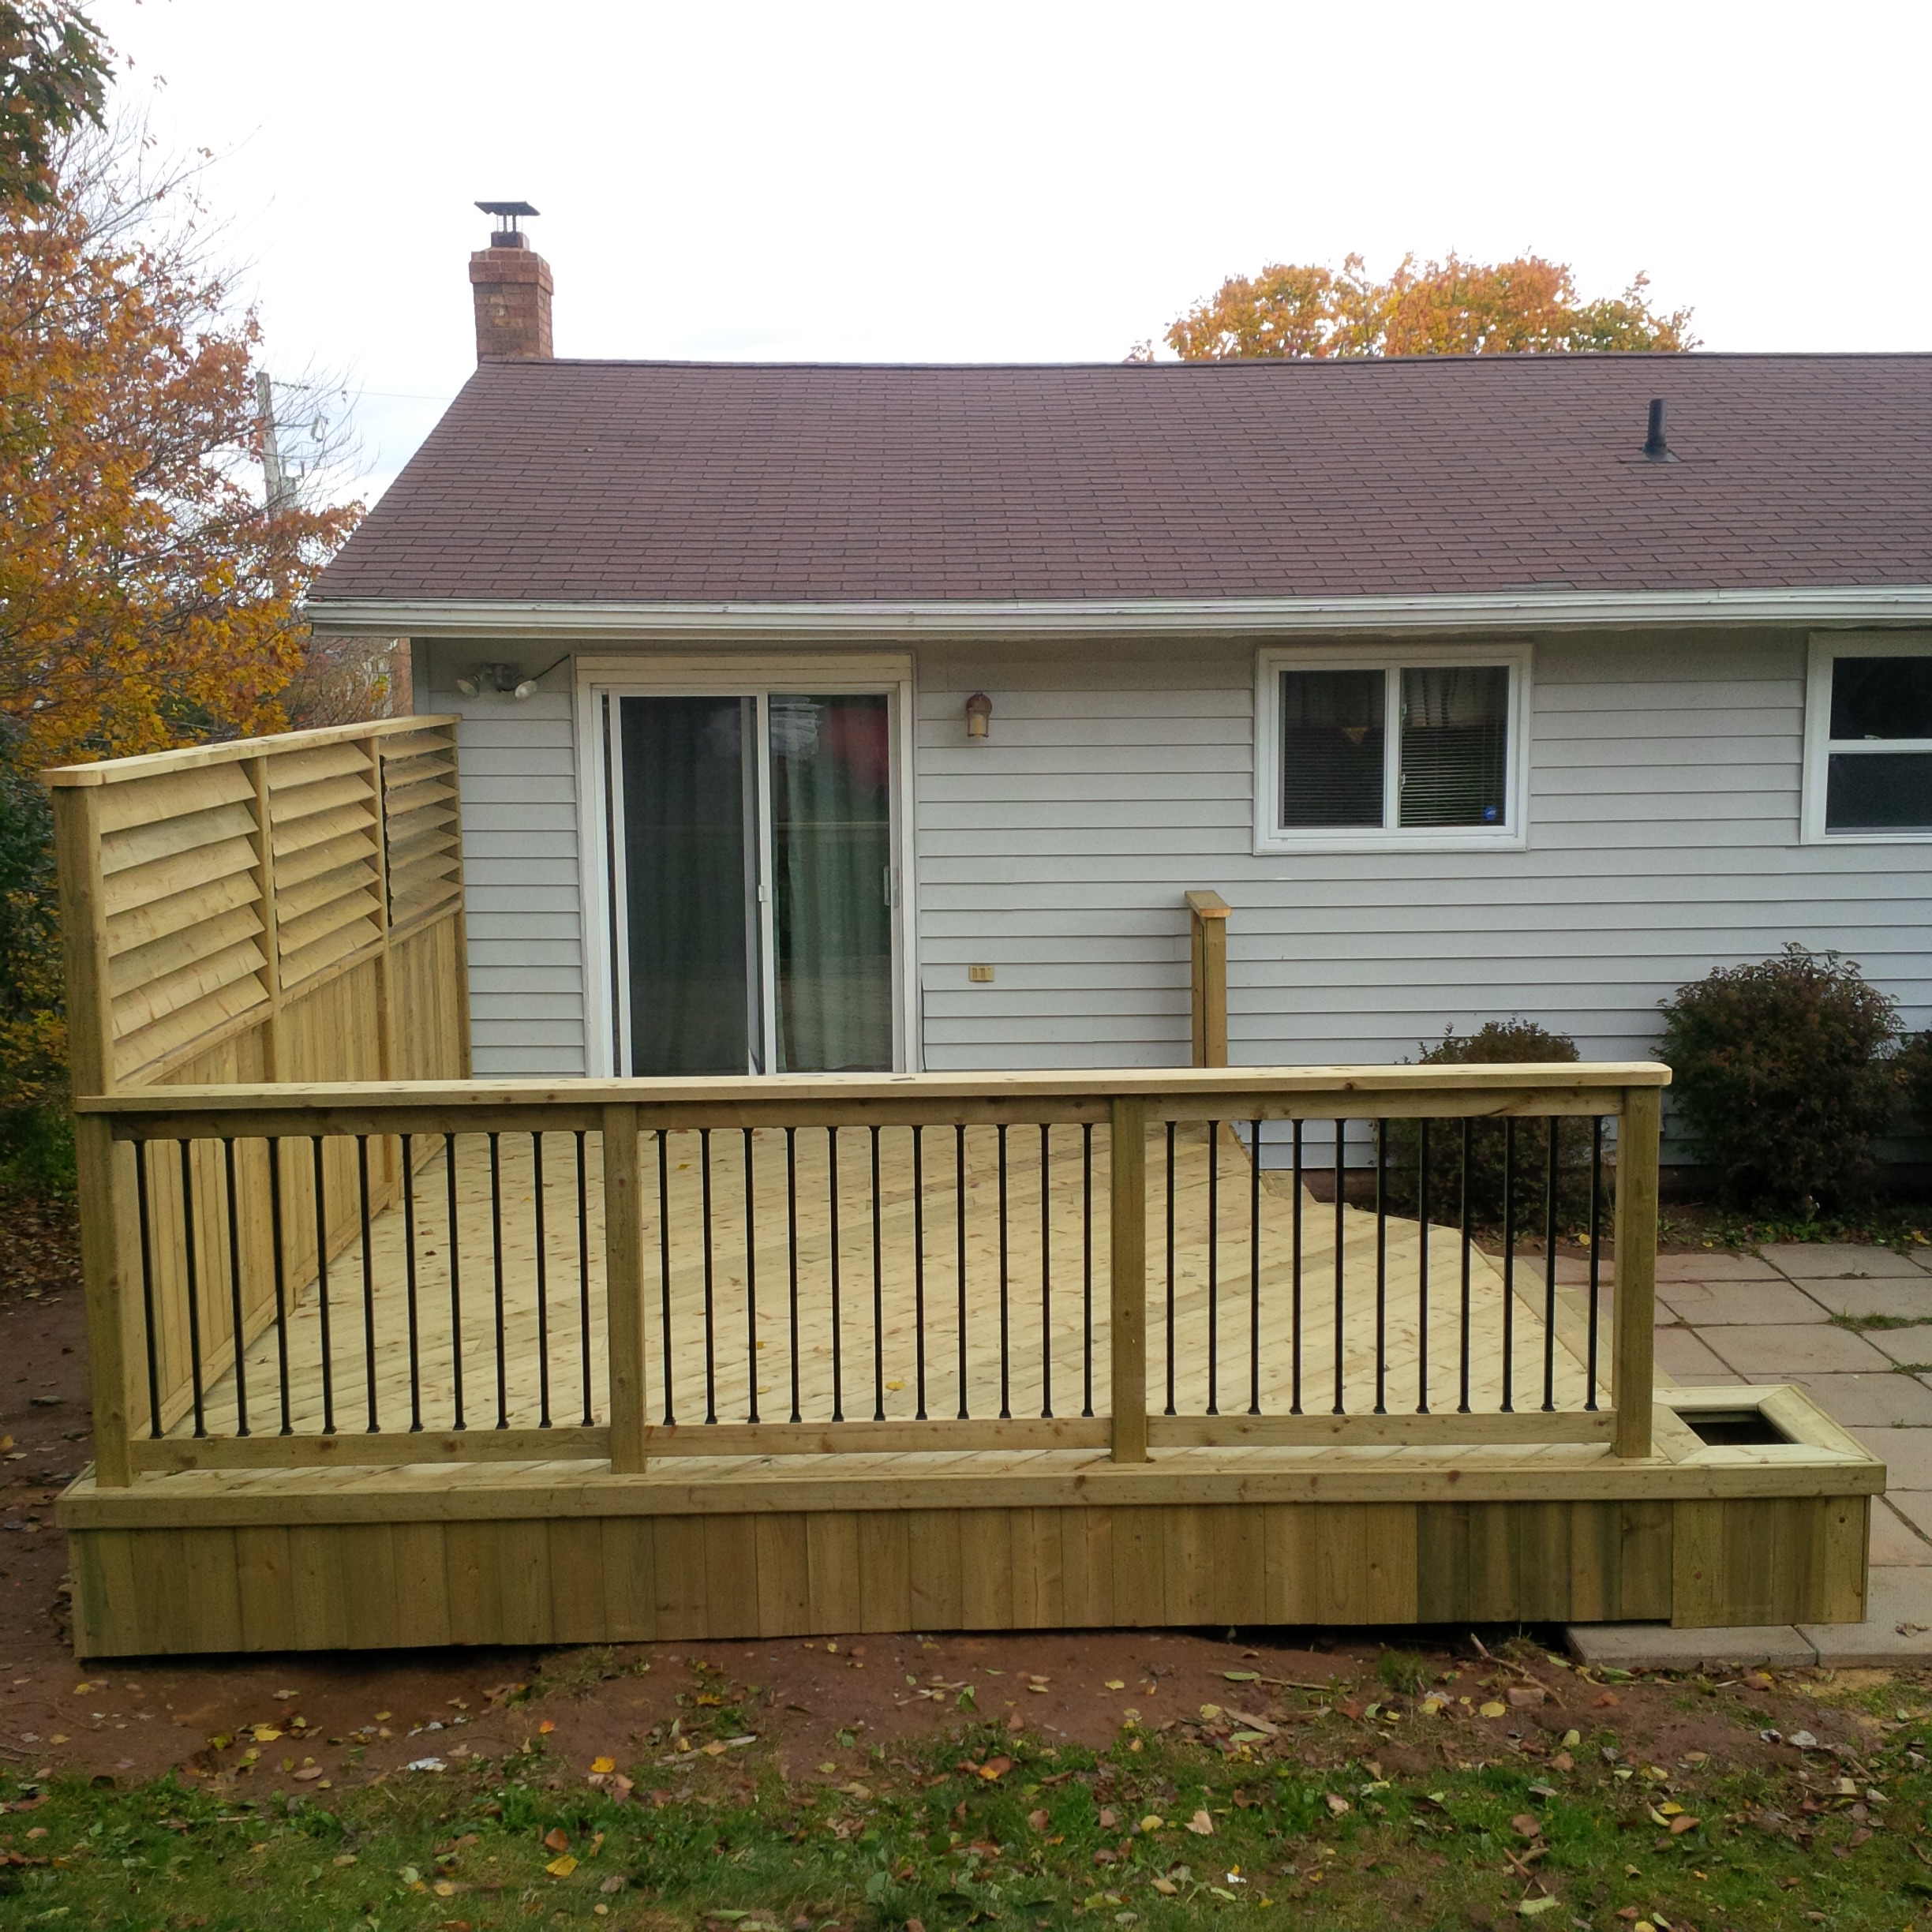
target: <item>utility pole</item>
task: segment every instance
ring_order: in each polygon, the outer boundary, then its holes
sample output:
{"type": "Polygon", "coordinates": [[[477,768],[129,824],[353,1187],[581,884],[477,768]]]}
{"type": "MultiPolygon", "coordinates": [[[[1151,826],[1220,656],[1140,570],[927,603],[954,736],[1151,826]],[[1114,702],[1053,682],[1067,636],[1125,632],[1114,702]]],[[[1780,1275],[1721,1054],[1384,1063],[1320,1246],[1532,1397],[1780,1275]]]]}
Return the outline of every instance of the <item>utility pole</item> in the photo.
{"type": "Polygon", "coordinates": [[[266,507],[270,515],[279,514],[290,505],[291,494],[279,448],[271,380],[266,371],[259,369],[255,375],[264,471],[266,507]]]}

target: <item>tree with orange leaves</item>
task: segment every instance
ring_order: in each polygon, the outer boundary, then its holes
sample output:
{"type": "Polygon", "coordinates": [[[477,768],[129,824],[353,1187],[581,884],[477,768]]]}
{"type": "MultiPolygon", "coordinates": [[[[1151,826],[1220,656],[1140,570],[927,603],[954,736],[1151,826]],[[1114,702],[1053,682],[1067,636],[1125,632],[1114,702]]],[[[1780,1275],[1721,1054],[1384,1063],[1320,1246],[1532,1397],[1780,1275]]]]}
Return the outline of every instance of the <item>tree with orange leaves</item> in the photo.
{"type": "Polygon", "coordinates": [[[21,198],[0,208],[0,709],[18,748],[45,761],[152,750],[174,742],[279,726],[275,695],[299,668],[307,638],[298,600],[359,511],[268,501],[260,484],[260,433],[252,363],[260,331],[252,312],[235,313],[224,282],[201,260],[192,222],[163,224],[161,204],[180,182],[142,186],[113,144],[84,140],[69,145],[40,204],[21,198]]]}
{"type": "MultiPolygon", "coordinates": [[[[1688,309],[1660,313],[1649,302],[1647,277],[1640,272],[1621,296],[1581,300],[1570,267],[1532,254],[1497,264],[1466,263],[1452,252],[1444,260],[1417,264],[1411,254],[1384,280],[1369,275],[1362,256],[1350,254],[1339,272],[1319,265],[1271,264],[1253,277],[1231,276],[1212,299],[1198,303],[1166,331],[1165,342],[1183,360],[1643,350],[1681,351],[1695,346],[1688,309]]],[[[1129,359],[1152,360],[1153,344],[1143,342],[1129,359]]]]}

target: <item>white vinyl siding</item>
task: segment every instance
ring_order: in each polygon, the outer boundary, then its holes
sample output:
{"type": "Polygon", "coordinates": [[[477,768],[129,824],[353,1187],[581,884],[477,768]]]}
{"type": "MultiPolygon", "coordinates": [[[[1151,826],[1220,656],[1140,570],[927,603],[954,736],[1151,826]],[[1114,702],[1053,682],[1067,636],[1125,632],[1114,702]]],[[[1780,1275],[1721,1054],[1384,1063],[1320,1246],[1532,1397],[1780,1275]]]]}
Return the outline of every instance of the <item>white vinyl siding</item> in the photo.
{"type": "Polygon", "coordinates": [[[474,661],[516,657],[514,646],[417,646],[429,674],[419,708],[462,714],[458,732],[474,1070],[477,1076],[572,1076],[586,1071],[583,953],[574,733],[567,667],[558,670],[526,701],[488,692],[468,698],[454,691],[455,679],[474,661]]]}
{"type": "Polygon", "coordinates": [[[922,656],[918,807],[926,1060],[933,1069],[1181,1062],[1186,1055],[1189,996],[1185,889],[1211,886],[1230,900],[1230,1055],[1247,1064],[1400,1060],[1455,1027],[1518,1013],[1572,1034],[1590,1057],[1641,1056],[1654,1046],[1659,999],[1714,964],[1765,957],[1791,938],[1848,953],[1923,1025],[1932,998],[1932,852],[1801,847],[1797,834],[1807,640],[1799,634],[1693,634],[1538,642],[1533,654],[1526,849],[1521,852],[1257,855],[1252,851],[1254,647],[1241,642],[1094,645],[1086,653],[928,651],[922,656]],[[993,699],[990,742],[966,745],[960,706],[974,688],[993,699]],[[993,985],[968,983],[972,963],[995,966],[993,985]]]}

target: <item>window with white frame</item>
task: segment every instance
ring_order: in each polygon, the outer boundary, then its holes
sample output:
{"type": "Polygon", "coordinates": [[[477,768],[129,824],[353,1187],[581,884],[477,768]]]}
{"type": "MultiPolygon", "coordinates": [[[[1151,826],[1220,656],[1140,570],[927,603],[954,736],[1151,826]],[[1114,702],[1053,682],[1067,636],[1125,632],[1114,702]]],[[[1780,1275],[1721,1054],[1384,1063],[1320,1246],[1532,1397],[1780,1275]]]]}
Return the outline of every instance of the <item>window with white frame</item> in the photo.
{"type": "Polygon", "coordinates": [[[1262,736],[1257,758],[1257,848],[1268,850],[1520,844],[1527,651],[1516,646],[1326,657],[1289,650],[1260,653],[1257,710],[1262,736]]]}
{"type": "Polygon", "coordinates": [[[1805,836],[1810,841],[1932,839],[1932,638],[1887,634],[1843,634],[1813,639],[1807,695],[1803,813],[1805,836]]]}

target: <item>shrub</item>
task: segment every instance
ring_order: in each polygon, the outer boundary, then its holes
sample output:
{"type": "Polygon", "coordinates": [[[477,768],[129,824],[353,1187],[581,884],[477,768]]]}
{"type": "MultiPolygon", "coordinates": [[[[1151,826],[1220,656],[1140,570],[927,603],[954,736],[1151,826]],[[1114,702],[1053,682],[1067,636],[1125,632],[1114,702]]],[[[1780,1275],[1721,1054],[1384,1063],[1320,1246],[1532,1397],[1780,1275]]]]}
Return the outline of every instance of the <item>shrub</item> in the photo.
{"type": "Polygon", "coordinates": [[[1714,1173],[1720,1199],[1735,1208],[1815,1211],[1855,1195],[1866,1185],[1870,1141],[1889,1125],[1897,1090],[1893,1050],[1900,1032],[1893,1002],[1865,981],[1857,964],[1831,951],[1814,953],[1794,941],[1772,960],[1714,970],[1665,1002],[1662,1054],[1673,1069],[1672,1110],[1714,1173]]]}
{"type": "MultiPolygon", "coordinates": [[[[1489,1021],[1466,1037],[1449,1028],[1440,1041],[1421,1050],[1419,1064],[1434,1065],[1576,1062],[1580,1057],[1574,1040],[1522,1017],[1489,1021]]],[[[1467,1182],[1470,1220],[1477,1227],[1491,1231],[1503,1226],[1507,1129],[1502,1120],[1478,1120],[1470,1126],[1467,1182]]],[[[1512,1183],[1515,1229],[1518,1236],[1538,1237],[1544,1232],[1551,1121],[1546,1119],[1526,1118],[1516,1121],[1512,1183]]],[[[1428,1153],[1429,1219],[1435,1223],[1458,1223],[1463,1211],[1463,1134],[1457,1121],[1431,1122],[1428,1153]]],[[[1590,1133],[1586,1125],[1571,1120],[1558,1129],[1558,1226],[1567,1231],[1587,1224],[1589,1208],[1590,1133]]],[[[1419,1211],[1421,1137],[1417,1121],[1391,1121],[1387,1136],[1388,1203],[1398,1213],[1419,1211]]]]}
{"type": "Polygon", "coordinates": [[[0,722],[0,1110],[9,1113],[59,1104],[64,1097],[66,1043],[51,813],[47,794],[34,773],[27,769],[16,737],[0,722]]]}

